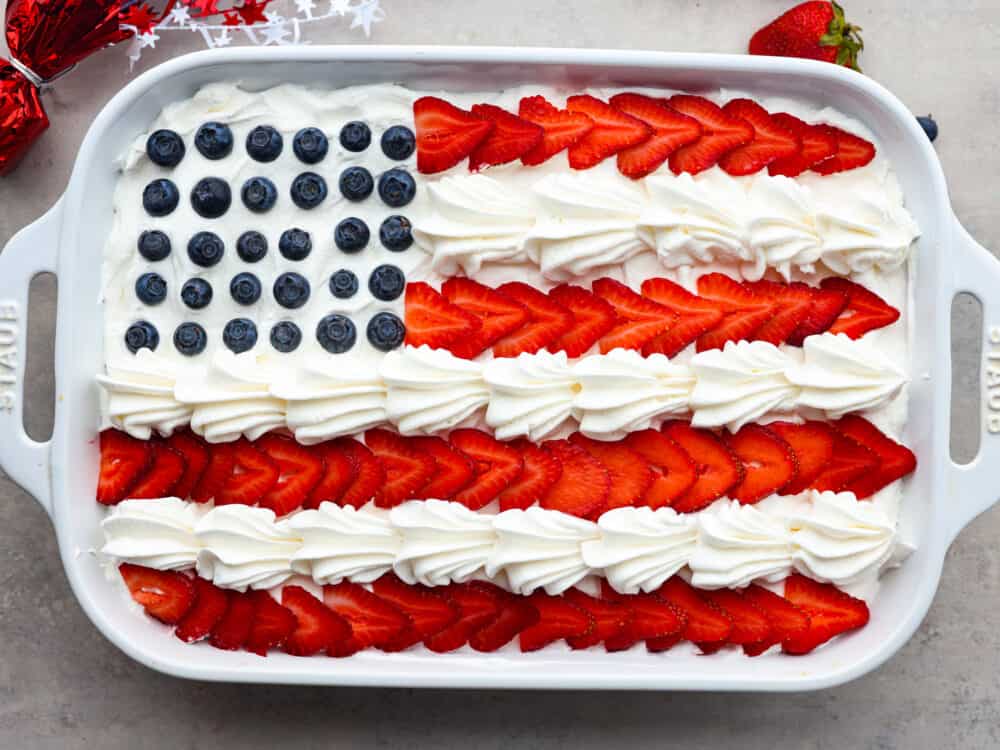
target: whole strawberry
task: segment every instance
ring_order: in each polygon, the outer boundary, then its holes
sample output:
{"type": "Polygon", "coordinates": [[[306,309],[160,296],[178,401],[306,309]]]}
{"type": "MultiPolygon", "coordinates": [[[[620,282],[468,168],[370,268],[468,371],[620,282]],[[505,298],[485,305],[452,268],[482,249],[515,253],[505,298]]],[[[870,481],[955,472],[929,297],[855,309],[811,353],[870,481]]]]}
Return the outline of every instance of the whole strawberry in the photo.
{"type": "Polygon", "coordinates": [[[858,33],[861,29],[846,22],[843,10],[837,3],[829,0],[810,0],[794,7],[772,22],[757,31],[749,42],[749,54],[805,58],[831,62],[860,71],[857,58],[864,44],[858,33]]]}

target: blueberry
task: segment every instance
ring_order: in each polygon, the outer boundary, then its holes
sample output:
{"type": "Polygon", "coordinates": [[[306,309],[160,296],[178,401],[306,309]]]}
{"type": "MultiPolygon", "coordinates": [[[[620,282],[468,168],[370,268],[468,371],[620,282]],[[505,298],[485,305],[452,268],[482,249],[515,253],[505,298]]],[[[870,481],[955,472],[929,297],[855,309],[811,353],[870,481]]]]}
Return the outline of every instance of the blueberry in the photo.
{"type": "Polygon", "coordinates": [[[278,197],[277,189],[270,179],[263,177],[252,177],[244,182],[241,192],[242,201],[249,210],[256,213],[262,213],[272,209],[278,197]]]}
{"type": "Polygon", "coordinates": [[[411,222],[406,217],[399,215],[393,215],[384,220],[379,231],[380,241],[385,248],[393,252],[399,252],[407,250],[413,243],[411,222]]]}
{"type": "Polygon", "coordinates": [[[179,202],[179,193],[175,184],[168,179],[160,178],[152,181],[144,188],[142,198],[143,208],[152,216],[160,217],[170,214],[177,206],[179,202]]]}
{"type": "Polygon", "coordinates": [[[308,210],[316,207],[324,200],[327,194],[327,187],[325,181],[320,175],[310,172],[305,172],[295,178],[291,186],[291,197],[294,203],[300,208],[308,210]]]}
{"type": "Polygon", "coordinates": [[[356,294],[359,287],[359,283],[356,275],[348,269],[340,269],[332,274],[330,278],[329,285],[331,293],[338,299],[346,299],[350,298],[356,294]]]}
{"type": "Polygon", "coordinates": [[[370,145],[371,139],[371,132],[369,127],[364,122],[356,121],[351,121],[344,125],[340,132],[339,140],[342,146],[347,150],[353,152],[362,152],[370,145]]]}
{"type": "Polygon", "coordinates": [[[248,263],[255,263],[259,261],[267,254],[268,244],[266,237],[261,233],[256,230],[247,231],[240,235],[237,242],[237,253],[242,260],[248,263]]]}
{"type": "Polygon", "coordinates": [[[405,327],[402,321],[395,314],[387,312],[380,312],[371,318],[366,331],[368,339],[373,347],[382,351],[390,351],[400,346],[405,336],[405,327]]]}
{"type": "Polygon", "coordinates": [[[380,197],[386,205],[395,208],[399,208],[408,204],[413,200],[416,190],[416,185],[414,180],[408,172],[402,169],[394,168],[380,175],[378,188],[380,197]]]}
{"type": "Polygon", "coordinates": [[[156,273],[144,273],[137,280],[135,286],[136,295],[145,305],[158,305],[165,299],[167,292],[167,284],[163,277],[156,273]]]}
{"type": "Polygon", "coordinates": [[[191,203],[196,213],[205,218],[217,218],[225,214],[231,204],[231,193],[228,183],[220,178],[208,177],[198,181],[191,192],[191,203]]]}
{"type": "Polygon", "coordinates": [[[191,322],[183,322],[175,330],[173,339],[175,346],[180,353],[186,356],[193,356],[199,354],[205,349],[207,342],[207,336],[205,330],[199,324],[191,322]]]}
{"type": "Polygon", "coordinates": [[[260,162],[272,162],[280,155],[283,145],[282,135],[273,127],[266,125],[256,127],[247,134],[246,149],[251,158],[260,162]]]}
{"type": "Polygon", "coordinates": [[[144,320],[140,320],[130,326],[126,331],[124,338],[127,349],[134,354],[140,349],[147,348],[151,350],[155,350],[159,343],[159,335],[157,329],[150,323],[144,320]]]}
{"type": "Polygon", "coordinates": [[[356,329],[354,323],[346,316],[339,314],[330,314],[320,320],[316,332],[317,340],[328,353],[337,354],[345,352],[352,348],[356,341],[356,329]]]}
{"type": "Polygon", "coordinates": [[[181,300],[189,309],[203,309],[209,305],[213,297],[213,290],[209,282],[201,278],[196,277],[185,282],[181,290],[181,300]]]}
{"type": "Polygon", "coordinates": [[[289,260],[298,261],[305,259],[310,253],[312,249],[312,244],[310,235],[307,231],[297,228],[293,228],[284,231],[279,240],[279,251],[283,257],[289,260]]]}
{"type": "Polygon", "coordinates": [[[275,349],[280,352],[287,353],[295,350],[299,345],[301,341],[301,331],[295,324],[290,321],[281,321],[273,326],[270,333],[270,342],[275,349]]]}
{"type": "Polygon", "coordinates": [[[260,298],[262,289],[260,281],[254,274],[243,272],[234,276],[230,284],[230,292],[232,297],[237,303],[245,306],[253,304],[260,298]]]}
{"type": "Polygon", "coordinates": [[[313,127],[307,127],[297,132],[293,140],[293,151],[300,161],[309,164],[314,164],[323,160],[328,152],[328,141],[326,136],[320,129],[313,127]]]}
{"type": "Polygon", "coordinates": [[[212,267],[221,261],[224,253],[224,245],[222,241],[216,234],[206,231],[201,231],[192,236],[187,247],[189,257],[194,264],[203,267],[212,267]]]}
{"type": "Polygon", "coordinates": [[[359,166],[352,166],[344,170],[340,175],[339,186],[341,194],[348,200],[357,202],[365,199],[371,194],[374,188],[374,182],[369,170],[359,166]]]}
{"type": "Polygon", "coordinates": [[[223,331],[223,341],[227,348],[237,354],[250,350],[255,346],[258,336],[255,324],[247,318],[236,318],[227,323],[223,331]]]}
{"type": "Polygon", "coordinates": [[[932,142],[937,138],[939,130],[936,121],[929,115],[927,116],[919,116],[916,118],[931,142],[932,142]]]}
{"type": "Polygon", "coordinates": [[[383,134],[381,140],[381,148],[386,156],[394,160],[404,160],[411,156],[415,149],[415,137],[413,132],[407,127],[400,125],[389,127],[383,134]]]}
{"type": "Polygon", "coordinates": [[[354,253],[363,249],[368,243],[370,236],[369,228],[360,218],[350,217],[342,220],[335,229],[335,243],[340,250],[349,253],[354,253]]]}
{"type": "Polygon", "coordinates": [[[395,265],[384,264],[375,268],[370,275],[368,286],[373,296],[382,301],[391,301],[399,297],[404,291],[406,282],[403,272],[395,265]]]}
{"type": "Polygon", "coordinates": [[[153,262],[162,260],[169,256],[171,249],[171,243],[169,237],[163,232],[159,230],[153,230],[149,231],[143,231],[139,237],[137,245],[138,251],[145,259],[153,262]]]}
{"type": "Polygon", "coordinates": [[[217,122],[209,122],[202,125],[196,133],[194,141],[197,150],[206,158],[213,160],[222,159],[231,153],[233,146],[233,133],[227,125],[217,122]]]}
{"type": "Polygon", "coordinates": [[[274,297],[278,304],[289,309],[296,309],[305,304],[310,295],[310,286],[307,280],[298,273],[288,272],[280,275],[275,281],[273,288],[274,297]]]}
{"type": "Polygon", "coordinates": [[[183,159],[186,150],[182,138],[174,131],[163,129],[153,132],[148,138],[146,144],[146,151],[150,160],[159,166],[168,167],[174,167],[183,159]]]}

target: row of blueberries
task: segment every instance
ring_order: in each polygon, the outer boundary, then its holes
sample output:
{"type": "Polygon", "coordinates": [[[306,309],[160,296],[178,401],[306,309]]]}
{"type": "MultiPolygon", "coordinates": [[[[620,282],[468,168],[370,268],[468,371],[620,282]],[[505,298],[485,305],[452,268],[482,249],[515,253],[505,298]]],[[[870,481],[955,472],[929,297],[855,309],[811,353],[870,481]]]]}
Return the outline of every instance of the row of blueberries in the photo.
{"type": "MultiPolygon", "coordinates": [[[[232,194],[228,183],[219,177],[208,177],[200,179],[191,190],[190,197],[192,207],[197,214],[205,218],[214,219],[223,216],[232,205],[232,194]]],[[[378,180],[378,193],[383,202],[391,208],[400,208],[411,203],[416,193],[416,183],[407,170],[393,168],[383,173],[378,180]]],[[[168,215],[176,209],[180,200],[180,193],[175,183],[166,178],[156,178],[145,186],[142,196],[143,207],[150,216],[161,217],[168,215]]],[[[321,204],[328,194],[326,180],[314,172],[304,172],[295,177],[290,188],[290,198],[300,209],[309,210],[321,204]]],[[[278,190],[273,181],[266,177],[259,176],[246,179],[241,190],[242,202],[252,213],[266,213],[277,203],[278,190]]],[[[375,188],[375,180],[365,167],[353,166],[342,171],[339,181],[340,192],[348,201],[359,202],[369,197],[375,188]]]]}
{"type": "MultiPolygon", "coordinates": [[[[209,122],[200,126],[194,137],[194,145],[201,155],[210,160],[219,160],[229,155],[233,150],[234,140],[231,129],[223,123],[209,122]]],[[[162,167],[174,167],[185,157],[186,149],[182,137],[173,130],[163,129],[154,132],[147,138],[146,151],[151,161],[162,167]]],[[[273,126],[263,125],[251,129],[246,139],[246,151],[251,158],[259,162],[267,163],[276,160],[283,150],[283,137],[273,126]]],[[[307,164],[314,164],[323,160],[329,151],[328,137],[319,128],[307,127],[298,131],[293,138],[293,151],[299,160],[307,164]]],[[[406,159],[414,153],[416,142],[413,132],[405,126],[397,125],[388,128],[381,137],[381,149],[388,158],[398,161],[406,159]]],[[[371,142],[372,134],[368,125],[360,121],[352,121],[342,126],[338,140],[345,150],[358,153],[367,149],[371,142]]]]}
{"type": "MultiPolygon", "coordinates": [[[[404,274],[397,266],[384,264],[375,268],[369,277],[368,288],[376,299],[387,302],[395,300],[403,293],[406,283],[404,274]]],[[[295,310],[305,304],[310,295],[310,283],[298,273],[288,272],[278,276],[273,286],[274,299],[282,307],[295,310]]],[[[150,272],[140,275],[135,284],[136,295],[142,303],[152,306],[158,305],[166,299],[168,291],[167,281],[158,273],[150,272]]],[[[259,300],[262,292],[262,285],[258,277],[251,273],[243,272],[234,276],[230,283],[230,294],[235,302],[244,306],[252,305],[259,300]]],[[[213,297],[213,290],[209,281],[196,277],[185,281],[180,292],[181,301],[190,309],[203,309],[209,305],[213,297]]],[[[340,269],[332,274],[329,281],[329,287],[332,294],[339,299],[351,298],[358,290],[359,284],[356,274],[346,269],[340,269]]]]}
{"type": "MultiPolygon", "coordinates": [[[[317,325],[316,336],[318,342],[328,353],[337,354],[349,351],[356,344],[357,334],[355,324],[347,316],[335,313],[325,316],[317,325]]],[[[404,341],[405,327],[401,319],[391,312],[379,312],[370,319],[365,333],[373,348],[387,352],[399,347],[404,341]]],[[[223,331],[223,344],[236,354],[248,351],[256,345],[258,338],[257,326],[248,318],[235,318],[227,323],[223,331]]],[[[173,342],[176,349],[184,356],[196,356],[204,351],[208,343],[207,333],[201,325],[193,322],[182,322],[174,331],[173,342]]],[[[154,325],[143,319],[132,324],[125,333],[125,345],[133,354],[144,347],[155,351],[160,341],[159,333],[154,325]]],[[[280,353],[291,353],[302,343],[301,329],[293,321],[280,321],[272,327],[269,337],[272,347],[280,353]]]]}
{"type": "MultiPolygon", "coordinates": [[[[201,267],[212,267],[220,262],[225,252],[225,244],[219,236],[211,232],[201,231],[192,236],[187,245],[188,255],[192,262],[201,267]]],[[[370,232],[366,224],[359,218],[349,216],[338,224],[334,232],[334,241],[338,249],[346,253],[357,253],[366,247],[370,239],[370,232]]],[[[393,252],[402,252],[412,245],[411,225],[403,216],[392,216],[383,221],[379,233],[380,241],[385,248],[393,252]]],[[[307,231],[297,228],[284,230],[279,239],[279,251],[284,258],[294,261],[304,260],[311,253],[313,246],[311,235],[307,231]]],[[[163,260],[171,254],[172,246],[169,237],[161,230],[142,231],[137,244],[138,252],[147,260],[154,262],[163,260]]],[[[237,253],[242,260],[248,263],[256,263],[264,258],[268,250],[268,242],[265,236],[257,231],[246,231],[237,240],[237,253]]]]}

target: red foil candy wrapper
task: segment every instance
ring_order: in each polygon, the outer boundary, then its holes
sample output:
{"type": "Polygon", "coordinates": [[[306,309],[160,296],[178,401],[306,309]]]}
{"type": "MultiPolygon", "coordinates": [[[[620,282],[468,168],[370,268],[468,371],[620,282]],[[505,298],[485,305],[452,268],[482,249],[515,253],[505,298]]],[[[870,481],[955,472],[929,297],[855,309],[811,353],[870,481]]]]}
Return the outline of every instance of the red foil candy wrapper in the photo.
{"type": "Polygon", "coordinates": [[[11,57],[31,72],[27,75],[7,60],[0,59],[0,175],[10,171],[34,141],[48,126],[49,122],[40,100],[38,85],[54,78],[85,57],[97,50],[130,37],[132,32],[119,27],[119,14],[123,4],[120,0],[9,0],[6,10],[6,38],[11,57]]]}

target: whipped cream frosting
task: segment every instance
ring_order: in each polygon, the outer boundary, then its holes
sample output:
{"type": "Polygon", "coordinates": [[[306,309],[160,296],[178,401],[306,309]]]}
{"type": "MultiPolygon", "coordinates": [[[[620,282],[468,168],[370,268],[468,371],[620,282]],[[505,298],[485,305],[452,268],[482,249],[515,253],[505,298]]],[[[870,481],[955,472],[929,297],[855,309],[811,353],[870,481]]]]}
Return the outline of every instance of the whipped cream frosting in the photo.
{"type": "Polygon", "coordinates": [[[271,588],[299,573],[323,584],[346,580],[367,584],[392,569],[405,582],[434,586],[485,578],[524,596],[540,589],[554,595],[603,575],[619,593],[652,592],[670,576],[682,572],[702,588],[744,587],[751,582],[778,582],[797,570],[812,578],[844,586],[874,582],[882,570],[897,563],[909,549],[899,541],[895,523],[882,503],[857,500],[853,494],[809,491],[797,496],[769,497],[754,507],[723,499],[697,514],[681,515],[670,509],[623,507],[605,513],[595,522],[538,507],[494,513],[474,512],[457,503],[438,500],[408,501],[386,512],[369,504],[358,510],[325,502],[316,510],[303,510],[278,521],[270,510],[231,504],[206,511],[176,498],[126,501],[113,508],[102,524],[106,542],[102,552],[115,559],[161,569],[196,568],[199,575],[226,589],[271,588]]]}
{"type": "Polygon", "coordinates": [[[488,407],[485,416],[486,422],[494,431],[497,439],[504,440],[524,435],[535,442],[552,433],[574,414],[574,401],[579,390],[579,386],[565,352],[553,353],[542,350],[535,354],[522,354],[514,358],[504,358],[491,360],[483,367],[483,378],[489,389],[488,407]]]}

